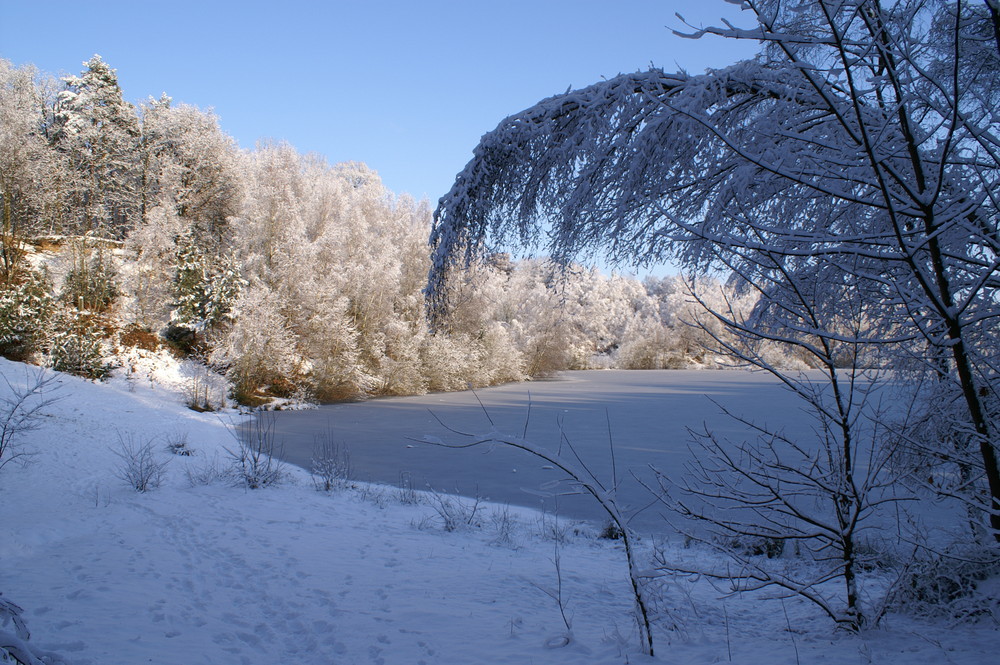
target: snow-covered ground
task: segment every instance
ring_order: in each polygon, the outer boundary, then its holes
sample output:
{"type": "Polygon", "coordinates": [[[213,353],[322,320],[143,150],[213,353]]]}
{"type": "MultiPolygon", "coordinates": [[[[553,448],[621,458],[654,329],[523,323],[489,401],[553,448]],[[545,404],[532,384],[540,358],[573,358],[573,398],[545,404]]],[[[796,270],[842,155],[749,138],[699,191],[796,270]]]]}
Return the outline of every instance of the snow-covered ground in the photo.
{"type": "MultiPolygon", "coordinates": [[[[152,381],[138,360],[131,376],[100,385],[60,374],[56,380],[58,401],[43,408],[38,428],[14,441],[28,464],[10,463],[0,470],[0,593],[23,608],[33,644],[58,653],[74,665],[194,664],[515,663],[781,663],[880,664],[947,663],[977,665],[994,662],[1000,643],[996,626],[919,622],[904,616],[890,615],[882,628],[859,635],[839,634],[812,606],[750,597],[723,597],[702,581],[680,580],[667,585],[663,601],[681,627],[655,632],[657,657],[642,656],[631,618],[630,588],[620,544],[596,538],[594,527],[559,522],[524,509],[481,506],[477,526],[445,532],[437,510],[393,488],[365,485],[319,493],[307,473],[289,465],[282,484],[254,491],[237,487],[214,471],[225,470],[234,441],[227,428],[236,414],[198,414],[184,407],[178,365],[158,367],[152,381]],[[157,461],[168,461],[162,485],[144,494],[133,491],[118,476],[120,439],[152,443],[157,461]],[[166,443],[185,438],[194,455],[170,455],[166,443]],[[563,604],[572,627],[570,640],[555,599],[560,579],[563,604]]],[[[25,366],[0,359],[0,372],[15,388],[31,378],[25,366]]],[[[689,557],[695,552],[667,544],[670,556],[689,557]]],[[[0,381],[0,397],[11,391],[0,381]]]]}

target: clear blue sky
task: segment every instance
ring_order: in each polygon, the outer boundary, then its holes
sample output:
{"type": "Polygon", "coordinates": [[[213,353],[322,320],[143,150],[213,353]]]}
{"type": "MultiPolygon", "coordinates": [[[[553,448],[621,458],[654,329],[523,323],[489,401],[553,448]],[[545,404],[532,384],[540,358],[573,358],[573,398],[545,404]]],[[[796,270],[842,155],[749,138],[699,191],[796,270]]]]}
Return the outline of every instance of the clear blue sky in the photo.
{"type": "Polygon", "coordinates": [[[176,101],[216,110],[224,130],[249,149],[263,137],[287,141],[301,151],[320,153],[332,162],[361,160],[379,172],[389,189],[437,201],[469,158],[480,136],[506,117],[547,96],[654,64],[670,70],[681,68],[696,73],[753,55],[755,44],[710,38],[694,41],[675,37],[668,28],[681,26],[676,11],[695,24],[719,24],[722,16],[747,24],[737,8],[720,0],[507,0],[503,2],[468,0],[366,0],[315,2],[288,0],[225,2],[179,0],[75,1],[0,0],[0,57],[54,74],[80,73],[84,61],[97,52],[117,71],[126,100],[138,102],[165,92],[176,101]]]}

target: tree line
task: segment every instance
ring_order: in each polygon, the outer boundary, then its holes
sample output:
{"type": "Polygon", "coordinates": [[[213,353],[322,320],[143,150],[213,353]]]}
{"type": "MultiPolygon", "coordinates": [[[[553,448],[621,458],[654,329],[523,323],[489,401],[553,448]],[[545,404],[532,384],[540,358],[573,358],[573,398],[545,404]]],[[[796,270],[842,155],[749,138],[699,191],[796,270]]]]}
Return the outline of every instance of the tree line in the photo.
{"type": "MultiPolygon", "coordinates": [[[[681,278],[636,280],[575,266],[560,271],[541,261],[513,261],[507,254],[493,253],[452,281],[453,309],[433,329],[426,323],[423,291],[431,264],[427,243],[432,215],[428,204],[387,191],[374,171],[358,163],[332,164],[283,144],[263,143],[250,150],[241,150],[212,113],[162,97],[135,106],[124,100],[114,69],[95,55],[79,75],[56,78],[0,60],[0,202],[3,214],[0,277],[0,352],[11,358],[30,359],[95,378],[107,374],[109,350],[122,345],[165,346],[208,363],[228,377],[238,400],[252,405],[270,396],[301,396],[325,400],[461,389],[523,379],[563,369],[610,366],[636,368],[712,366],[717,358],[703,347],[710,337],[681,323],[694,317],[694,305],[681,278]]],[[[713,282],[720,299],[728,294],[713,282]]]]}

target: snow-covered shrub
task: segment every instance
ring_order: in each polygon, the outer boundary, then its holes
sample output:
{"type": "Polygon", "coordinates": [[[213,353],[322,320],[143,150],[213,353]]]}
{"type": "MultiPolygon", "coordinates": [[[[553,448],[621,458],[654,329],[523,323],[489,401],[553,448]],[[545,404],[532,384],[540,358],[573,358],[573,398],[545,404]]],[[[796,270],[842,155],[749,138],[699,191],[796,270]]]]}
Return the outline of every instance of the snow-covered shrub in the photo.
{"type": "Polygon", "coordinates": [[[655,319],[644,318],[631,321],[625,330],[622,342],[613,355],[615,366],[622,369],[680,369],[691,365],[691,354],[683,347],[678,347],[678,334],[655,319]]]}
{"type": "Polygon", "coordinates": [[[137,492],[144,493],[160,486],[169,460],[158,460],[154,452],[152,440],[141,441],[134,435],[130,433],[123,434],[119,432],[118,437],[118,448],[112,451],[120,458],[121,462],[116,470],[116,475],[137,492]]]}
{"type": "Polygon", "coordinates": [[[184,470],[186,479],[191,487],[204,486],[228,479],[232,476],[222,465],[217,454],[209,461],[204,461],[198,465],[187,465],[184,470]]]}
{"type": "Polygon", "coordinates": [[[383,332],[384,352],[378,359],[377,384],[373,390],[376,395],[414,395],[426,393],[427,381],[423,374],[420,352],[420,347],[426,336],[426,332],[421,322],[416,324],[400,320],[393,320],[388,322],[383,332]]]}
{"type": "Polygon", "coordinates": [[[330,430],[316,436],[310,468],[314,484],[319,491],[329,492],[340,487],[350,480],[352,473],[349,451],[346,446],[334,440],[330,430]]]}
{"type": "Polygon", "coordinates": [[[185,405],[192,410],[200,412],[209,412],[218,410],[226,407],[226,393],[229,387],[226,381],[201,362],[189,360],[185,369],[186,379],[182,389],[185,405]]]}
{"type": "Polygon", "coordinates": [[[167,451],[174,455],[186,457],[194,456],[195,451],[189,444],[187,433],[183,432],[171,433],[166,438],[166,447],[167,451]]]}
{"type": "Polygon", "coordinates": [[[467,499],[457,496],[442,494],[432,490],[429,494],[429,504],[433,509],[444,531],[453,532],[482,526],[481,503],[480,498],[467,499]]]}
{"type": "Polygon", "coordinates": [[[295,338],[280,310],[276,295],[263,284],[255,284],[242,294],[235,307],[236,320],[232,327],[221,336],[211,354],[210,359],[213,364],[226,368],[226,375],[233,385],[233,396],[239,403],[255,405],[259,401],[256,395],[258,390],[274,381],[285,379],[295,373],[295,338]]]}
{"type": "Polygon", "coordinates": [[[34,271],[26,270],[15,275],[11,281],[0,285],[0,355],[13,360],[24,360],[43,346],[51,317],[54,310],[54,305],[47,278],[34,271]]]}
{"type": "Polygon", "coordinates": [[[560,518],[558,514],[551,514],[547,512],[542,512],[536,521],[536,535],[544,540],[551,541],[558,544],[564,544],[570,541],[573,535],[578,535],[575,531],[576,528],[572,522],[560,518]]]}
{"type": "Polygon", "coordinates": [[[471,378],[472,386],[479,387],[524,380],[529,377],[524,367],[524,359],[515,344],[509,328],[499,323],[495,322],[484,330],[477,341],[474,374],[471,378]]]}
{"type": "Polygon", "coordinates": [[[252,418],[241,424],[230,423],[229,431],[235,442],[235,447],[224,448],[229,458],[229,476],[234,484],[251,489],[259,489],[279,483],[285,476],[282,462],[278,457],[280,447],[275,438],[275,417],[273,412],[261,411],[252,418]]]}
{"type": "Polygon", "coordinates": [[[421,503],[421,496],[413,486],[412,474],[406,471],[401,471],[399,477],[396,489],[396,498],[399,503],[403,505],[417,505],[421,503]]]}
{"type": "Polygon", "coordinates": [[[50,364],[53,369],[69,373],[86,378],[98,380],[107,378],[112,368],[103,361],[102,345],[104,340],[104,334],[94,317],[72,310],[60,310],[56,315],[50,342],[49,357],[50,364]]]}
{"type": "Polygon", "coordinates": [[[470,369],[468,365],[474,343],[472,339],[465,335],[451,335],[440,333],[427,336],[420,350],[428,391],[452,391],[468,389],[470,369]]]}
{"type": "Polygon", "coordinates": [[[298,337],[302,350],[308,354],[310,365],[308,372],[308,384],[313,395],[320,401],[334,401],[357,398],[368,393],[374,382],[363,361],[359,345],[359,335],[348,313],[349,301],[345,298],[336,298],[323,304],[320,310],[306,317],[299,326],[301,333],[298,337]]]}
{"type": "Polygon", "coordinates": [[[495,546],[517,549],[518,545],[517,540],[517,533],[519,524],[517,520],[511,513],[509,505],[504,505],[492,510],[489,514],[489,522],[495,535],[491,542],[495,546]]]}
{"type": "Polygon", "coordinates": [[[911,562],[890,596],[889,605],[902,612],[923,617],[947,617],[960,620],[974,620],[985,619],[996,623],[1000,618],[1000,557],[996,550],[963,546],[940,552],[928,552],[911,562]]]}
{"type": "Polygon", "coordinates": [[[713,537],[713,541],[724,551],[731,551],[747,557],[764,557],[768,559],[780,558],[784,553],[787,539],[781,537],[769,536],[734,534],[724,537],[713,537]]]}

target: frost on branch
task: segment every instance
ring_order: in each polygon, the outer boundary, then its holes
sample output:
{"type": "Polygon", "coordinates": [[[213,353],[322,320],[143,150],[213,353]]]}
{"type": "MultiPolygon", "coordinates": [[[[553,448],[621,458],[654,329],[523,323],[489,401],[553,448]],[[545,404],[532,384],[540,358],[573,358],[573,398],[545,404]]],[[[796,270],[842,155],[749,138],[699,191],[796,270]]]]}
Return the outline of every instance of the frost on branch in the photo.
{"type": "MultiPolygon", "coordinates": [[[[786,86],[787,75],[781,69],[745,62],[701,76],[668,74],[659,69],[620,76],[583,89],[548,98],[533,107],[505,120],[483,139],[449,193],[441,199],[431,240],[436,252],[431,283],[433,295],[448,267],[460,257],[467,261],[502,244],[533,246],[538,235],[546,234],[545,251],[561,262],[580,252],[601,247],[614,261],[650,261],[663,257],[669,249],[659,230],[683,199],[693,212],[704,206],[695,186],[719,145],[718,139],[706,129],[703,116],[712,109],[730,109],[734,121],[762,103],[777,103],[780,98],[798,98],[810,92],[786,86]]],[[[734,189],[747,181],[749,174],[731,174],[734,189]]]]}
{"type": "Polygon", "coordinates": [[[950,426],[983,461],[984,475],[969,496],[980,496],[996,540],[1000,543],[1000,437],[989,409],[1000,390],[997,326],[1000,273],[1000,116],[996,115],[1000,33],[994,4],[809,0],[796,2],[749,0],[743,4],[759,24],[750,33],[724,27],[703,32],[729,38],[756,37],[765,43],[757,58],[699,76],[669,75],[659,70],[621,76],[541,102],[507,119],[485,137],[435,214],[429,294],[435,311],[447,309],[449,270],[503,246],[542,247],[560,263],[581,252],[604,251],[614,261],[648,262],[671,256],[688,269],[724,271],[736,286],[775,285],[748,320],[754,329],[772,335],[774,326],[835,341],[842,335],[832,320],[804,321],[788,315],[782,291],[834,312],[845,287],[864,297],[872,314],[863,331],[877,351],[872,361],[950,385],[962,401],[960,420],[950,426]],[[806,295],[786,288],[804,283],[806,295]]]}

